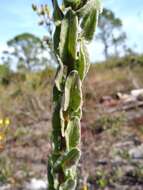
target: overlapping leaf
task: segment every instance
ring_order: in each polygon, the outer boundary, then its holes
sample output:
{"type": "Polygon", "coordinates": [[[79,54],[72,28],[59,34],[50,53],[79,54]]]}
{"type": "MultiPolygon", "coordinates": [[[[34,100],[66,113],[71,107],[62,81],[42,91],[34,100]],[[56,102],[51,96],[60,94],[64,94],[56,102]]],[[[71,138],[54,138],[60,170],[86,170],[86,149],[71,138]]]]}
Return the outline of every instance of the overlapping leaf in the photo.
{"type": "Polygon", "coordinates": [[[59,190],[71,190],[75,189],[76,185],[76,180],[74,180],[70,178],[68,179],[67,179],[65,183],[64,183],[60,186],[59,190]]]}
{"type": "Polygon", "coordinates": [[[72,149],[68,152],[61,156],[57,161],[54,166],[55,168],[55,169],[61,166],[65,169],[67,169],[75,165],[76,165],[79,160],[80,156],[80,150],[78,148],[74,148],[72,149]]]}
{"type": "Polygon", "coordinates": [[[49,158],[48,161],[48,179],[49,185],[48,186],[48,190],[54,190],[54,180],[52,170],[52,165],[51,158],[49,158]]]}
{"type": "Polygon", "coordinates": [[[96,29],[98,18],[98,11],[96,9],[92,9],[91,11],[84,16],[82,21],[81,26],[83,30],[83,34],[84,38],[88,41],[91,41],[92,40],[96,29]]]}
{"type": "Polygon", "coordinates": [[[61,26],[60,39],[59,50],[59,54],[64,64],[69,65],[67,64],[71,64],[72,61],[76,59],[76,50],[77,46],[78,28],[78,19],[75,13],[70,9],[69,9],[66,14],[63,20],[62,21],[61,26]]]}
{"type": "Polygon", "coordinates": [[[81,40],[80,45],[79,56],[76,63],[76,68],[79,74],[81,80],[83,80],[85,77],[88,71],[90,64],[89,59],[87,53],[86,46],[84,44],[84,40],[81,40]]]}
{"type": "Polygon", "coordinates": [[[55,31],[53,36],[53,40],[54,44],[53,42],[54,50],[58,56],[59,54],[59,50],[60,36],[61,28],[61,24],[59,24],[55,29],[55,31]]]}
{"type": "Polygon", "coordinates": [[[72,11],[70,11],[68,16],[70,25],[69,29],[69,33],[68,40],[69,41],[68,44],[68,49],[69,53],[75,61],[77,54],[77,47],[78,31],[78,18],[74,12],[72,11]]]}
{"type": "Polygon", "coordinates": [[[102,12],[102,8],[101,1],[99,0],[87,0],[86,4],[80,9],[77,11],[77,14],[81,17],[83,17],[88,14],[94,10],[97,10],[100,14],[102,12]]]}
{"type": "Polygon", "coordinates": [[[78,146],[80,141],[80,121],[78,117],[75,117],[71,119],[68,124],[65,132],[66,142],[68,150],[78,146]]]}
{"type": "Polygon", "coordinates": [[[65,112],[68,108],[71,111],[75,111],[75,112],[80,108],[82,97],[81,86],[81,82],[79,78],[78,72],[75,70],[73,70],[68,76],[66,80],[64,92],[63,105],[63,109],[65,112]]]}
{"type": "Polygon", "coordinates": [[[54,144],[54,151],[58,151],[60,150],[61,142],[61,137],[60,139],[61,133],[61,126],[60,111],[60,104],[57,104],[54,110],[52,120],[53,131],[52,135],[53,134],[52,136],[54,144]]]}
{"type": "Polygon", "coordinates": [[[74,10],[78,8],[82,1],[83,0],[64,0],[64,3],[65,7],[72,7],[74,10]]]}

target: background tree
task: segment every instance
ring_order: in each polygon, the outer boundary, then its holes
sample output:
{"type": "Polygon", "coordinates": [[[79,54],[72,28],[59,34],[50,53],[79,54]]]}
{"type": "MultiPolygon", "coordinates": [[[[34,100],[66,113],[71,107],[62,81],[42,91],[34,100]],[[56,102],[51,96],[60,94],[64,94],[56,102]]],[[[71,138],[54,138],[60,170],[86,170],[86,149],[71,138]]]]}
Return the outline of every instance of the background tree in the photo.
{"type": "Polygon", "coordinates": [[[115,15],[111,10],[107,9],[103,9],[103,12],[99,19],[99,31],[97,35],[97,39],[98,39],[103,43],[104,47],[104,54],[105,58],[108,58],[111,54],[111,49],[114,53],[114,55],[118,56],[119,54],[120,47],[123,46],[126,38],[126,36],[125,32],[122,31],[122,23],[121,19],[116,17],[115,15]]]}
{"type": "Polygon", "coordinates": [[[50,47],[45,43],[38,37],[32,34],[28,33],[25,33],[18,35],[12,39],[7,42],[8,47],[9,47],[13,50],[11,51],[6,51],[4,52],[5,56],[3,56],[8,58],[4,60],[13,59],[13,62],[17,64],[16,65],[18,69],[22,69],[30,71],[45,67],[46,66],[51,63],[51,54],[50,47]]]}

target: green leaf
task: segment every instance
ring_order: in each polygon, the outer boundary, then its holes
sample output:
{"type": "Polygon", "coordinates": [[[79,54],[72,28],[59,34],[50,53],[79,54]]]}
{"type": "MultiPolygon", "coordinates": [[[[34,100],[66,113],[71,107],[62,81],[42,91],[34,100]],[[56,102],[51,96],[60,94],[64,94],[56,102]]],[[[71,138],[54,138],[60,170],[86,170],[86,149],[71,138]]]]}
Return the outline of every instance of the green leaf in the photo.
{"type": "Polygon", "coordinates": [[[92,9],[89,13],[84,16],[81,24],[81,28],[83,29],[83,34],[84,38],[88,41],[91,41],[93,38],[95,30],[97,25],[98,17],[98,11],[96,9],[92,9]]]}
{"type": "Polygon", "coordinates": [[[81,108],[82,104],[82,94],[81,81],[79,77],[79,75],[77,75],[77,78],[76,76],[75,80],[72,85],[70,93],[70,100],[68,109],[70,113],[75,112],[79,112],[77,111],[81,108]]]}
{"type": "Polygon", "coordinates": [[[80,156],[80,150],[78,148],[74,148],[70,150],[63,158],[62,162],[63,168],[70,168],[72,166],[76,165],[78,163],[80,156]]]}
{"type": "Polygon", "coordinates": [[[67,54],[68,44],[67,46],[68,40],[68,34],[69,26],[69,22],[67,18],[66,19],[65,17],[61,23],[61,28],[60,37],[59,52],[60,57],[62,60],[65,65],[65,63],[67,58],[67,54]]]}
{"type": "Polygon", "coordinates": [[[59,103],[55,106],[52,119],[52,123],[53,129],[52,136],[54,144],[54,151],[59,151],[61,146],[61,126],[60,111],[60,103],[59,103]]]}
{"type": "Polygon", "coordinates": [[[55,31],[53,37],[53,43],[54,49],[57,54],[59,54],[59,50],[60,36],[61,28],[61,24],[60,24],[56,26],[55,31]]]}
{"type": "Polygon", "coordinates": [[[57,161],[54,166],[55,169],[61,166],[65,169],[67,169],[77,164],[79,160],[80,156],[80,150],[78,148],[74,148],[72,149],[68,152],[61,156],[57,161]]]}
{"type": "Polygon", "coordinates": [[[81,80],[83,80],[85,76],[86,62],[86,58],[84,53],[83,44],[81,41],[80,46],[79,57],[76,64],[76,68],[79,74],[81,80]]]}
{"type": "Polygon", "coordinates": [[[73,118],[69,121],[65,132],[66,142],[68,150],[73,148],[79,145],[80,141],[80,135],[81,137],[80,132],[81,134],[80,129],[80,121],[78,117],[75,117],[73,118]]]}
{"type": "Polygon", "coordinates": [[[83,80],[85,77],[89,69],[90,64],[89,60],[86,45],[85,47],[84,42],[85,41],[81,40],[80,45],[79,56],[76,63],[76,68],[79,74],[81,80],[83,80]]]}
{"type": "Polygon", "coordinates": [[[54,187],[54,179],[52,173],[52,167],[53,169],[51,159],[50,157],[48,160],[48,179],[49,185],[48,186],[48,190],[55,190],[54,187]]]}
{"type": "Polygon", "coordinates": [[[70,9],[69,9],[66,14],[63,20],[62,19],[61,28],[60,39],[59,50],[59,54],[64,64],[70,66],[69,64],[74,64],[74,60],[76,59],[76,49],[77,45],[78,31],[78,19],[74,12],[70,9]]]}
{"type": "Polygon", "coordinates": [[[73,70],[68,76],[66,80],[64,92],[63,103],[62,102],[63,108],[64,112],[65,111],[69,108],[70,111],[74,111],[76,112],[79,108],[81,105],[82,95],[81,86],[81,82],[79,78],[78,73],[76,70],[73,70]]]}
{"type": "Polygon", "coordinates": [[[62,93],[60,93],[62,92],[58,90],[56,86],[57,85],[54,85],[53,90],[53,102],[56,103],[60,101],[62,93]]]}
{"type": "Polygon", "coordinates": [[[80,120],[82,116],[82,106],[80,106],[80,108],[78,110],[71,113],[71,118],[74,117],[78,117],[80,120]]]}
{"type": "Polygon", "coordinates": [[[60,184],[59,190],[74,190],[76,186],[76,180],[70,178],[66,180],[66,182],[61,185],[60,184]]]}
{"type": "Polygon", "coordinates": [[[69,41],[68,45],[68,49],[69,53],[72,57],[74,59],[76,59],[77,55],[77,47],[78,31],[78,18],[73,11],[70,11],[69,13],[69,17],[70,21],[69,19],[70,24],[69,31],[68,41],[69,41]]]}
{"type": "Polygon", "coordinates": [[[78,8],[81,3],[81,0],[64,0],[64,3],[65,7],[72,7],[74,10],[78,8]]]}
{"type": "Polygon", "coordinates": [[[81,27],[83,30],[82,32],[84,37],[87,41],[91,41],[93,37],[96,27],[98,20],[98,16],[100,12],[101,14],[102,9],[101,2],[100,0],[90,0],[88,1],[87,1],[85,5],[80,9],[77,12],[78,16],[81,17],[82,17],[81,27]]]}
{"type": "Polygon", "coordinates": [[[62,103],[63,107],[63,111],[66,111],[68,108],[70,101],[70,94],[72,86],[76,78],[78,73],[76,72],[78,71],[72,71],[68,76],[66,80],[64,92],[63,102],[62,103]]]}
{"type": "Polygon", "coordinates": [[[87,1],[84,6],[77,11],[77,13],[79,17],[83,17],[88,14],[89,16],[89,13],[93,11],[93,10],[97,10],[98,13],[101,13],[102,11],[102,9],[101,0],[87,0],[87,1]]]}
{"type": "Polygon", "coordinates": [[[53,6],[53,10],[54,8],[53,13],[53,18],[55,22],[60,21],[62,20],[64,15],[63,14],[60,8],[59,8],[57,0],[52,0],[53,6]]]}

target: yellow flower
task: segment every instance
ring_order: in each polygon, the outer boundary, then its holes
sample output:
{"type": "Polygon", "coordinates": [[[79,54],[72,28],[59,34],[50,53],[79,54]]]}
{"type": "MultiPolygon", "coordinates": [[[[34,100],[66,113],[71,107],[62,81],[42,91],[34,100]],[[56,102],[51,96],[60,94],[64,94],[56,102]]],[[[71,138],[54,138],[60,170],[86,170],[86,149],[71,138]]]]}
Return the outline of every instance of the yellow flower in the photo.
{"type": "Polygon", "coordinates": [[[84,185],[83,188],[83,190],[88,190],[88,189],[87,185],[84,185]]]}
{"type": "Polygon", "coordinates": [[[0,133],[0,141],[3,141],[5,139],[5,135],[2,133],[0,133]]]}
{"type": "Polygon", "coordinates": [[[3,125],[4,123],[3,119],[0,119],[0,125],[3,125]]]}
{"type": "Polygon", "coordinates": [[[4,122],[6,126],[10,125],[10,119],[8,118],[6,118],[4,122]]]}

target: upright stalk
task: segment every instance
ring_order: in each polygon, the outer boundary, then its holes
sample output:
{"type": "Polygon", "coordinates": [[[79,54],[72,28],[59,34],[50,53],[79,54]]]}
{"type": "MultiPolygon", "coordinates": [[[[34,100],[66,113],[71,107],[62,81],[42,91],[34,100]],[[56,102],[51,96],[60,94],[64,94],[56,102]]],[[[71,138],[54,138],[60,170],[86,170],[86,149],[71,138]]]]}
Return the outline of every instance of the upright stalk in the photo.
{"type": "Polygon", "coordinates": [[[58,67],[55,79],[55,83],[53,89],[53,100],[54,108],[52,120],[53,132],[52,131],[53,149],[52,153],[49,158],[48,163],[48,190],[75,190],[77,182],[76,170],[78,162],[80,158],[81,153],[80,148],[80,139],[81,135],[80,128],[80,121],[82,114],[82,83],[88,71],[90,64],[89,65],[88,55],[85,44],[89,41],[91,41],[93,37],[97,23],[99,13],[101,12],[100,0],[63,0],[63,4],[62,9],[58,6],[57,0],[52,0],[53,8],[53,18],[55,26],[55,31],[53,37],[54,50],[56,58],[58,63],[58,67]]]}

